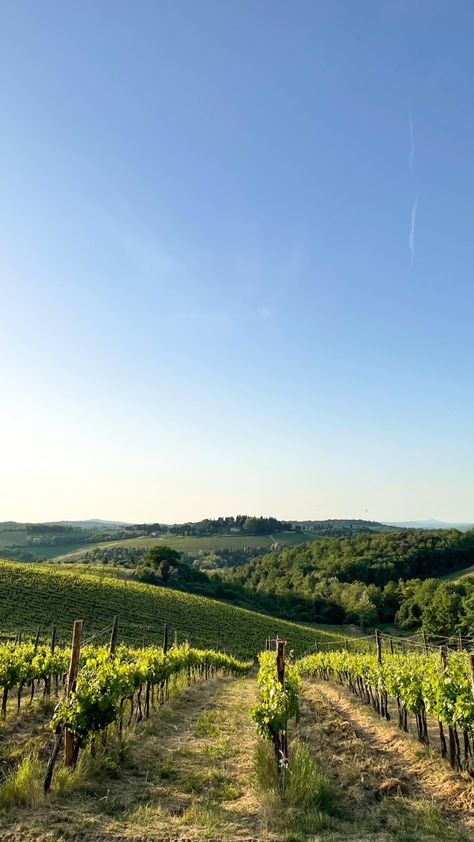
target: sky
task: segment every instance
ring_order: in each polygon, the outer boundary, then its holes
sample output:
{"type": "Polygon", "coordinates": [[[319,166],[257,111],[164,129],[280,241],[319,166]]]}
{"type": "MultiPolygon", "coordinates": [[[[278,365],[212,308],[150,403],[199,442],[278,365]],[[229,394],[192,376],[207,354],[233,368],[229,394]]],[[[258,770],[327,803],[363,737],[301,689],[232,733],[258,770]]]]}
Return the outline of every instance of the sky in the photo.
{"type": "Polygon", "coordinates": [[[0,520],[46,520],[96,517],[134,521],[179,521],[241,513],[296,518],[356,517],[386,520],[429,518],[474,521],[474,50],[474,4],[469,0],[232,0],[84,0],[80,2],[2,0],[0,14],[0,520]]]}

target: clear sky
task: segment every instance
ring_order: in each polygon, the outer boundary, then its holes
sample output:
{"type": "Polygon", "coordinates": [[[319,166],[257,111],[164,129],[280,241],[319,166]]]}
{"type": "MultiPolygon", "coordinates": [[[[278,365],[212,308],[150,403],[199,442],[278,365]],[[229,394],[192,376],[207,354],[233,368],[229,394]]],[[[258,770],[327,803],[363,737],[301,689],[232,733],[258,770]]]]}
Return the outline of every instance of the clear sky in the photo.
{"type": "Polygon", "coordinates": [[[79,2],[4,0],[0,5],[0,521],[92,517],[168,521],[244,512],[296,518],[345,517],[474,519],[474,3],[470,0],[197,0],[83,0],[79,2]]]}

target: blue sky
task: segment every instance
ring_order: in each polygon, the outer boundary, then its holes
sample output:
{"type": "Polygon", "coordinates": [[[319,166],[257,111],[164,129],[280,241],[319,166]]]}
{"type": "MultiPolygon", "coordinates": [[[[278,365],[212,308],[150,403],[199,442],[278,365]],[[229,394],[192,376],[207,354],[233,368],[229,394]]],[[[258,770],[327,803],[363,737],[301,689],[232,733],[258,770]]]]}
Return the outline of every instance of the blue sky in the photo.
{"type": "Polygon", "coordinates": [[[474,7],[471,2],[340,0],[229,2],[24,2],[1,3],[0,262],[0,372],[3,404],[0,422],[0,519],[33,520],[89,516],[168,521],[242,512],[304,518],[337,516],[395,519],[434,517],[474,521],[474,282],[474,108],[472,103],[474,7]]]}

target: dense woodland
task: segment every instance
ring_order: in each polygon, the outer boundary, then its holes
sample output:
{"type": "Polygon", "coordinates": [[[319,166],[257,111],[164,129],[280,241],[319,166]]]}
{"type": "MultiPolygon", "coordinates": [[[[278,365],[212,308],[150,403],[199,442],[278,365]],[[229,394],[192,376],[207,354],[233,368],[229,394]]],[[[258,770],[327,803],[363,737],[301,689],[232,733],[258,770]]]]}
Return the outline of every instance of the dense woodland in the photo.
{"type": "MultiPolygon", "coordinates": [[[[252,592],[292,609],[293,616],[323,622],[356,622],[364,627],[379,622],[400,622],[406,627],[414,627],[424,621],[422,609],[414,608],[410,611],[405,605],[405,600],[414,598],[406,580],[416,579],[420,580],[442,575],[474,564],[474,530],[462,533],[454,530],[403,530],[391,533],[364,535],[349,539],[330,539],[302,544],[294,548],[286,548],[257,557],[244,565],[221,574],[228,585],[239,585],[252,592]]],[[[444,589],[450,590],[447,582],[444,589]]]]}

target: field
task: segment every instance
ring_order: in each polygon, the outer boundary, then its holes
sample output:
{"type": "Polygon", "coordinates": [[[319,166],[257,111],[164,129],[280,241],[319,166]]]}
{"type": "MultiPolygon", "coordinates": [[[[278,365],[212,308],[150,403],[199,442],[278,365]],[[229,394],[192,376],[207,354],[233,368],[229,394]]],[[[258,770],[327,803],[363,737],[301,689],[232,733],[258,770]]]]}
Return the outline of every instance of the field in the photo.
{"type": "Polygon", "coordinates": [[[17,530],[0,530],[0,547],[5,547],[13,545],[17,545],[26,546],[27,542],[27,534],[25,529],[17,530]]]}
{"type": "Polygon", "coordinates": [[[439,577],[440,579],[447,580],[455,580],[460,579],[464,577],[469,576],[474,574],[474,564],[464,569],[448,574],[444,576],[439,577]]]}
{"type": "Polygon", "coordinates": [[[294,546],[308,541],[317,540],[318,536],[311,533],[295,533],[287,532],[275,535],[245,536],[239,534],[231,535],[219,535],[203,537],[172,536],[132,538],[86,545],[63,554],[57,552],[54,559],[61,560],[67,555],[67,560],[73,560],[75,556],[83,555],[85,550],[97,547],[104,548],[118,546],[147,549],[154,546],[164,545],[169,546],[180,552],[196,556],[201,552],[206,554],[219,549],[238,549],[264,547],[269,549],[275,542],[287,546],[294,546]]]}
{"type": "Polygon", "coordinates": [[[132,644],[156,644],[162,640],[163,624],[167,623],[171,636],[176,631],[180,641],[186,639],[193,645],[201,647],[216,647],[240,657],[252,657],[261,649],[267,636],[285,638],[298,655],[313,645],[316,639],[335,640],[341,637],[324,629],[292,623],[209,599],[160,587],[121,580],[117,577],[78,573],[59,567],[3,561],[0,565],[0,634],[13,635],[20,631],[27,635],[34,635],[39,624],[46,633],[55,623],[60,639],[69,640],[73,619],[84,619],[84,636],[89,637],[109,625],[114,615],[119,617],[120,639],[132,644]]]}

